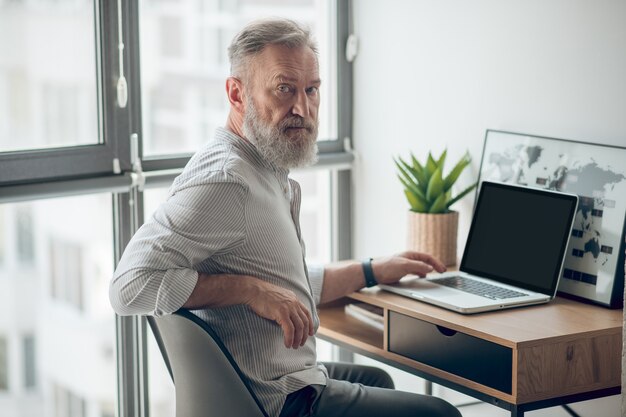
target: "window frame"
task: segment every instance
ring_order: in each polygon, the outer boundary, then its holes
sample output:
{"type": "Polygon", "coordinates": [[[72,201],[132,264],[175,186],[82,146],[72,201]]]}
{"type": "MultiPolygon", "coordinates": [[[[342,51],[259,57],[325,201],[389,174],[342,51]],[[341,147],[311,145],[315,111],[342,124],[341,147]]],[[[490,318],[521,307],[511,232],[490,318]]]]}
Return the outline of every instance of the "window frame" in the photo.
{"type": "MultiPolygon", "coordinates": [[[[100,144],[0,153],[0,203],[24,201],[106,192],[113,193],[114,263],[116,267],[124,249],[137,229],[143,222],[143,194],[136,178],[145,178],[145,186],[170,183],[186,165],[192,154],[149,157],[142,162],[144,172],[132,172],[130,134],[137,133],[139,138],[138,156],[143,157],[141,144],[142,132],[139,48],[139,0],[121,1],[121,21],[117,1],[94,0],[97,70],[98,138],[104,142],[100,144]],[[128,86],[128,103],[125,109],[116,105],[116,84],[119,74],[118,41],[118,22],[121,22],[124,39],[124,71],[128,86]],[[119,164],[119,171],[113,166],[116,158],[119,164]]],[[[328,0],[336,11],[337,137],[318,142],[319,162],[309,169],[331,169],[332,238],[331,251],[333,260],[351,258],[351,208],[350,185],[351,168],[354,157],[351,151],[352,119],[352,64],[345,59],[346,40],[351,32],[351,0],[328,0]]],[[[116,316],[115,348],[117,361],[117,413],[119,417],[136,416],[145,417],[149,415],[147,376],[147,327],[145,318],[116,316]]]]}
{"type": "MultiPolygon", "coordinates": [[[[130,106],[133,98],[129,92],[129,105],[125,108],[121,108],[116,105],[116,84],[119,74],[118,51],[118,13],[116,1],[94,0],[94,17],[96,73],[96,93],[98,120],[96,136],[101,143],[95,144],[16,151],[0,152],[0,186],[9,185],[24,184],[93,177],[114,176],[130,169],[130,149],[129,140],[124,140],[130,136],[130,106]]],[[[137,83],[126,57],[124,63],[129,87],[137,83]]],[[[128,19],[123,19],[123,35],[126,40],[129,30],[128,19]]],[[[130,7],[129,2],[123,2],[122,15],[127,18],[130,7]]],[[[130,54],[127,50],[124,53],[127,58],[130,54]]]]}

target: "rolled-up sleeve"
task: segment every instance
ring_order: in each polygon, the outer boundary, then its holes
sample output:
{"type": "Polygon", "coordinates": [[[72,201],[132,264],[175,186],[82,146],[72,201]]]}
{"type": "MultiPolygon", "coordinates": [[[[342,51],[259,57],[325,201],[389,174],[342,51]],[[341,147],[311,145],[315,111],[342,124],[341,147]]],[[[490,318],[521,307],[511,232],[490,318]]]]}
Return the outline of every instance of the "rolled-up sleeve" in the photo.
{"type": "Polygon", "coordinates": [[[319,305],[321,298],[323,284],[324,270],[324,266],[319,264],[312,264],[308,266],[308,276],[310,283],[313,297],[316,305],[319,305]]]}
{"type": "Polygon", "coordinates": [[[110,285],[109,294],[111,304],[116,313],[123,315],[143,314],[162,315],[176,311],[187,301],[197,283],[198,273],[195,267],[208,258],[232,250],[243,243],[246,235],[245,208],[247,189],[243,184],[232,182],[216,182],[189,186],[176,191],[159,207],[150,220],[139,229],[128,244],[117,267],[110,285]]]}

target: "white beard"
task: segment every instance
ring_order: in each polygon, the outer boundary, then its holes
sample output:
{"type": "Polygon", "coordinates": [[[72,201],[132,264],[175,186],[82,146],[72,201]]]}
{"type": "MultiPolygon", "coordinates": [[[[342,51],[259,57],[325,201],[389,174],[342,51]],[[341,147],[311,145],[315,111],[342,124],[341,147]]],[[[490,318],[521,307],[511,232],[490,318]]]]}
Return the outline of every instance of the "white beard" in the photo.
{"type": "Polygon", "coordinates": [[[243,126],[243,132],[246,139],[253,143],[263,158],[281,168],[288,169],[313,165],[317,160],[318,149],[317,144],[318,124],[305,121],[302,117],[294,115],[282,120],[277,126],[271,126],[262,119],[253,103],[251,98],[247,98],[247,110],[244,115],[243,126]],[[297,137],[291,138],[286,133],[289,127],[306,127],[297,137]]]}

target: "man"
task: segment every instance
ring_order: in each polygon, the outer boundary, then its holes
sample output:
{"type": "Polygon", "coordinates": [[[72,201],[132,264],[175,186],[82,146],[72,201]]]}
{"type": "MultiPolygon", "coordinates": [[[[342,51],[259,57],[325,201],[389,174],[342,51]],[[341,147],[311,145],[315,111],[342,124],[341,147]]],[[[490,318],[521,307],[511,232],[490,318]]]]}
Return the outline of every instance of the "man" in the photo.
{"type": "Polygon", "coordinates": [[[215,140],[194,156],[172,186],[167,200],[133,238],[120,261],[110,288],[111,303],[118,314],[169,314],[182,307],[190,309],[214,328],[235,359],[270,416],[304,415],[327,416],[460,416],[457,410],[442,400],[383,388],[393,386],[388,375],[363,367],[330,364],[328,368],[317,362],[314,335],[319,324],[315,305],[336,299],[364,287],[367,279],[387,283],[394,282],[409,273],[423,276],[432,270],[443,271],[445,266],[428,255],[411,252],[367,263],[349,262],[324,267],[306,267],[299,222],[300,186],[288,177],[289,169],[315,163],[320,81],[315,46],[308,32],[287,19],[253,22],[236,36],[229,49],[232,75],[225,81],[230,110],[225,129],[218,129],[215,140]],[[339,375],[353,382],[334,380],[339,375]],[[353,381],[380,387],[367,387],[353,381]]]}

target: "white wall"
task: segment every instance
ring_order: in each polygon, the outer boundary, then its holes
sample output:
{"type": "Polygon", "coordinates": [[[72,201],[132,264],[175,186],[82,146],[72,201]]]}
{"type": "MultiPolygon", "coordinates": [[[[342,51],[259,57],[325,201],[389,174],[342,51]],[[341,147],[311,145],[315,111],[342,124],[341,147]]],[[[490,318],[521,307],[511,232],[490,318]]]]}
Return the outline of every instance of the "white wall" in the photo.
{"type": "MultiPolygon", "coordinates": [[[[383,255],[404,249],[407,204],[395,173],[392,157],[413,152],[422,158],[431,150],[438,154],[448,146],[451,161],[456,160],[468,149],[473,158],[473,164],[465,173],[459,186],[467,185],[476,178],[486,128],[499,129],[569,139],[626,146],[626,0],[472,0],[425,1],[421,0],[355,0],[353,4],[354,28],[359,38],[359,54],[355,62],[354,99],[354,144],[359,156],[354,171],[354,233],[355,255],[359,257],[383,255]]],[[[465,239],[472,203],[469,197],[455,207],[461,213],[460,244],[465,239]]],[[[600,415],[617,415],[613,401],[611,406],[600,415]]]]}

